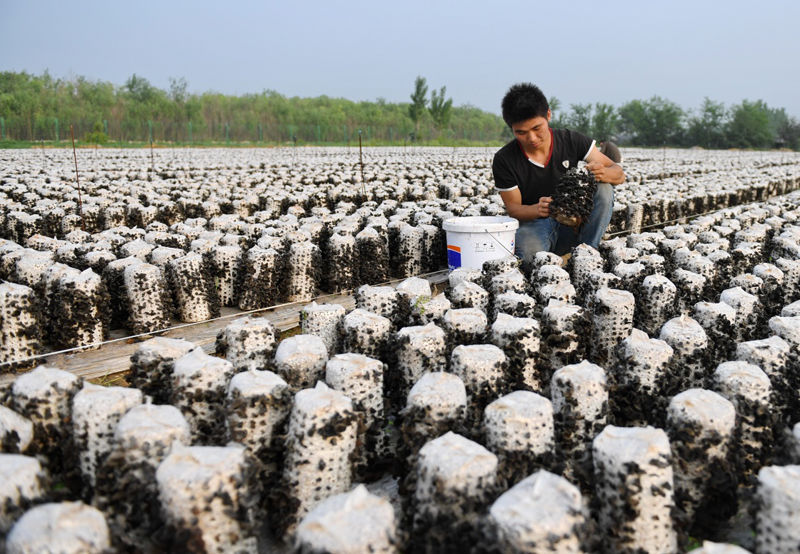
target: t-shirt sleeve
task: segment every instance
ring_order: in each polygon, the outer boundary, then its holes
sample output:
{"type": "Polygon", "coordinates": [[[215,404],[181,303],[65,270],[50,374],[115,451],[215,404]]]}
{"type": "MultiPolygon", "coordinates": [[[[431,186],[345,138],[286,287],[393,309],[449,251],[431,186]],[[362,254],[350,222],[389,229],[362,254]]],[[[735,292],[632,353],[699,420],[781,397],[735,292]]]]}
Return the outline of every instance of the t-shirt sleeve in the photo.
{"type": "Polygon", "coordinates": [[[518,187],[517,181],[507,164],[503,159],[496,155],[493,160],[492,169],[495,188],[500,191],[508,191],[513,190],[518,187]]]}
{"type": "Polygon", "coordinates": [[[572,144],[573,150],[577,155],[579,160],[585,161],[595,143],[594,140],[576,131],[569,131],[572,144]]]}

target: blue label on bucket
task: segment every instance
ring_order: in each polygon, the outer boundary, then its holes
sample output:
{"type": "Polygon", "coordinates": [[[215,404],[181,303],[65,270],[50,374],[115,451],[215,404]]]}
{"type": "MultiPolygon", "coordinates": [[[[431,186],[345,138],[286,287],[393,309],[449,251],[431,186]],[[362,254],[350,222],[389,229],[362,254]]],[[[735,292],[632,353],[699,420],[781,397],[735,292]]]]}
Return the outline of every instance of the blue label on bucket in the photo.
{"type": "Polygon", "coordinates": [[[447,245],[448,262],[448,266],[450,270],[452,270],[461,267],[461,248],[457,246],[451,245],[447,245]]]}

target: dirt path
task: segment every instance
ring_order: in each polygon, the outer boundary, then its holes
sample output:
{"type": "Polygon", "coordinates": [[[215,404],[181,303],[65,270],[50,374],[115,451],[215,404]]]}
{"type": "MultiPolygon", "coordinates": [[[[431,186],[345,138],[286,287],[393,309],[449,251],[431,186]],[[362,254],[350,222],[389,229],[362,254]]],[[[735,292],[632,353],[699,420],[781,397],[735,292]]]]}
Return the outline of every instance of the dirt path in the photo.
{"type": "MultiPolygon", "coordinates": [[[[148,335],[135,338],[126,337],[120,330],[112,334],[112,338],[96,349],[46,355],[40,359],[39,365],[46,365],[68,371],[87,380],[95,380],[103,384],[116,384],[115,380],[121,383],[120,375],[129,369],[131,356],[140,343],[156,335],[148,335]]],[[[171,329],[158,334],[159,336],[186,340],[210,353],[214,351],[217,333],[233,320],[246,314],[268,318],[281,333],[298,327],[301,309],[310,302],[297,302],[277,306],[255,312],[244,312],[231,308],[223,308],[221,316],[213,320],[194,324],[183,324],[176,321],[171,329]]],[[[343,305],[348,312],[355,307],[355,297],[351,294],[329,294],[313,299],[318,303],[334,303],[343,305]]],[[[433,288],[439,288],[447,282],[447,271],[440,271],[427,276],[433,288]]],[[[6,385],[15,379],[16,374],[1,374],[0,379],[0,387],[6,385]]],[[[395,286],[400,280],[388,283],[395,286]]]]}

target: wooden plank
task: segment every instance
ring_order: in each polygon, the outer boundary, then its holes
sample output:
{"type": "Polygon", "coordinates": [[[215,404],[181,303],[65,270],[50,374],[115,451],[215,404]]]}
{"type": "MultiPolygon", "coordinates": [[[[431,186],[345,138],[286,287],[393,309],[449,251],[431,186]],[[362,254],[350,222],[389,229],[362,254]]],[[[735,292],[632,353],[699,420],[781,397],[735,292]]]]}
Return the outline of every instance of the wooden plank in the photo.
{"type": "MultiPolygon", "coordinates": [[[[130,358],[141,342],[148,340],[152,335],[139,338],[121,337],[105,343],[97,349],[65,353],[57,353],[41,358],[40,364],[65,370],[85,379],[104,379],[128,371],[130,366],[130,358]]],[[[244,312],[231,308],[223,308],[221,317],[214,320],[193,324],[184,324],[176,323],[176,327],[159,334],[159,336],[186,340],[202,348],[207,352],[213,353],[217,334],[233,320],[246,314],[250,314],[269,319],[281,332],[290,330],[298,326],[301,309],[309,302],[297,302],[278,306],[254,312],[244,312]]],[[[355,307],[355,297],[351,294],[330,294],[315,298],[314,302],[342,304],[348,312],[355,307]]],[[[436,292],[442,290],[447,282],[447,271],[439,271],[427,277],[436,292]]],[[[0,378],[0,387],[10,383],[15,378],[15,374],[2,374],[0,378]]],[[[396,285],[402,280],[397,280],[388,284],[396,285]]]]}

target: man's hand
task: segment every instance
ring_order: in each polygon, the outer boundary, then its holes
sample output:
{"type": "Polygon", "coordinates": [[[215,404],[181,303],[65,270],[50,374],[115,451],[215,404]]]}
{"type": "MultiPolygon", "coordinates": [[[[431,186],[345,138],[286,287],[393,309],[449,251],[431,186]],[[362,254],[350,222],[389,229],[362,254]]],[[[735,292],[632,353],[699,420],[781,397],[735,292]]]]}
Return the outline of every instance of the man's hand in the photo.
{"type": "Polygon", "coordinates": [[[538,204],[529,205],[521,203],[521,194],[518,188],[513,189],[505,191],[500,191],[500,195],[505,205],[508,215],[520,221],[529,221],[550,216],[550,204],[552,201],[552,197],[540,197],[538,204]]]}
{"type": "Polygon", "coordinates": [[[586,169],[594,175],[596,181],[609,183],[613,185],[620,184],[625,181],[625,175],[621,167],[599,151],[596,147],[592,147],[590,152],[586,159],[586,169]]]}
{"type": "Polygon", "coordinates": [[[593,174],[596,181],[601,182],[609,182],[609,177],[607,174],[607,167],[598,161],[591,161],[586,164],[586,169],[593,174]]]}
{"type": "Polygon", "coordinates": [[[550,205],[552,202],[552,197],[540,197],[539,202],[533,206],[536,208],[537,214],[537,218],[546,218],[550,216],[550,205]]]}

